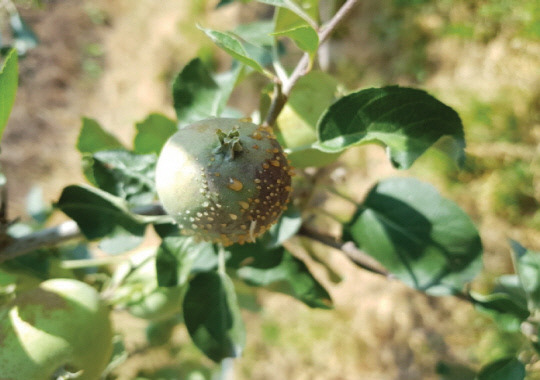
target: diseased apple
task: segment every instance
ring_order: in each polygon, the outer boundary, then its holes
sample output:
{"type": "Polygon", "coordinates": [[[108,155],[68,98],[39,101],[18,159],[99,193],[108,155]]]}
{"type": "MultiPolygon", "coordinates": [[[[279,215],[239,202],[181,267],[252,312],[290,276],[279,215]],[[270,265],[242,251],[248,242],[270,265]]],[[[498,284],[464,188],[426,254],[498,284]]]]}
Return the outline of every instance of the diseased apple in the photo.
{"type": "Polygon", "coordinates": [[[165,209],[176,221],[184,234],[194,236],[198,239],[222,244],[226,246],[237,243],[251,242],[270,228],[278,219],[288,203],[291,191],[291,177],[293,173],[286,156],[270,127],[256,125],[248,121],[229,118],[213,118],[196,122],[181,129],[168,140],[161,152],[156,169],[156,188],[160,199],[165,209]]]}

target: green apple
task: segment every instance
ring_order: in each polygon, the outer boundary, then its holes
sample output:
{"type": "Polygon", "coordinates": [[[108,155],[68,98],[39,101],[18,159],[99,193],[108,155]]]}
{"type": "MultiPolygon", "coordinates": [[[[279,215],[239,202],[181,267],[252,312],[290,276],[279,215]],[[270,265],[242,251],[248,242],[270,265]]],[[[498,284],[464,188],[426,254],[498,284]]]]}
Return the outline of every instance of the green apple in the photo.
{"type": "Polygon", "coordinates": [[[48,380],[61,370],[80,374],[79,380],[97,380],[108,363],[112,350],[112,338],[113,332],[109,316],[109,309],[101,300],[97,291],[85,283],[71,279],[51,279],[41,283],[38,287],[20,293],[0,310],[0,380],[48,380]]]}

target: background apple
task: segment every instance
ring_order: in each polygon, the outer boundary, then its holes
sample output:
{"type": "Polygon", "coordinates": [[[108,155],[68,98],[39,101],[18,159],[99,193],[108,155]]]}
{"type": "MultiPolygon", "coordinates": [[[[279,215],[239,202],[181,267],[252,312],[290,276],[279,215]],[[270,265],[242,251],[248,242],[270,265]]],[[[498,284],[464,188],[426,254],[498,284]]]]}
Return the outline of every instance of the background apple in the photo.
{"type": "Polygon", "coordinates": [[[97,379],[108,363],[112,350],[112,331],[108,307],[100,300],[99,293],[89,285],[73,279],[51,279],[41,283],[38,287],[20,293],[0,311],[0,378],[12,380],[48,380],[62,368],[73,373],[82,371],[79,379],[84,380],[97,379]]]}

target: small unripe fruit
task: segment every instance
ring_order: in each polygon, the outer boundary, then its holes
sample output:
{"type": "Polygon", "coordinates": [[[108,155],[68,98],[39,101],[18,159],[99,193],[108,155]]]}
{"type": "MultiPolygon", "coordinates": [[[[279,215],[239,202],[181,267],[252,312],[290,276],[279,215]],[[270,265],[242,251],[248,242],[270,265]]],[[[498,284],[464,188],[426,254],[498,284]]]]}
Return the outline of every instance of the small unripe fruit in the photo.
{"type": "Polygon", "coordinates": [[[98,379],[108,363],[112,350],[112,342],[113,332],[108,307],[101,300],[98,292],[85,283],[70,279],[49,279],[37,287],[23,291],[13,300],[0,310],[0,379],[23,380],[49,380],[62,369],[75,373],[81,372],[77,379],[86,380],[98,379]]]}
{"type": "Polygon", "coordinates": [[[244,120],[224,118],[213,118],[194,123],[180,130],[165,144],[158,161],[156,171],[156,188],[164,208],[176,221],[184,234],[194,236],[202,240],[228,245],[253,241],[259,235],[265,232],[279,217],[288,203],[291,190],[291,181],[292,169],[280,145],[269,127],[259,126],[244,120]]]}

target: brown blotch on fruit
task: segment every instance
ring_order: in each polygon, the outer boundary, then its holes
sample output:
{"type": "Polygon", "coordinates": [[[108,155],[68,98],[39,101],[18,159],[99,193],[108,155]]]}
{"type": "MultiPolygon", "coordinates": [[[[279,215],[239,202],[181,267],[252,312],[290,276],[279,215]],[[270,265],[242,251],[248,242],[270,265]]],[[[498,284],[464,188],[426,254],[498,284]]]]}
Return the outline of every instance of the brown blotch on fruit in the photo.
{"type": "Polygon", "coordinates": [[[242,190],[243,186],[242,182],[241,182],[238,180],[233,178],[229,178],[229,183],[228,187],[232,190],[234,191],[238,191],[242,190]]]}

